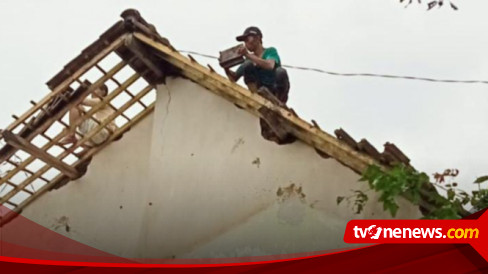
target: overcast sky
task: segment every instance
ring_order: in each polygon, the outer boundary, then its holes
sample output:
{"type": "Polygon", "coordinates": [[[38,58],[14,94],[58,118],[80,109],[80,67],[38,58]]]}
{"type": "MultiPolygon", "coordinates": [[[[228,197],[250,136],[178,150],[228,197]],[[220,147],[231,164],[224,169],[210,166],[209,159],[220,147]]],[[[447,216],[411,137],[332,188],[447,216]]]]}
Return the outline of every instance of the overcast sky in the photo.
{"type": "MultiPolygon", "coordinates": [[[[0,0],[0,73],[2,81],[0,104],[0,129],[12,122],[11,114],[20,115],[30,107],[29,100],[39,100],[49,92],[45,83],[82,50],[119,19],[120,13],[127,8],[137,8],[147,21],[154,24],[161,35],[167,37],[176,48],[217,55],[219,51],[235,45],[234,37],[250,25],[259,26],[264,35],[264,46],[276,46],[284,64],[319,68],[340,72],[357,72],[382,73],[452,79],[477,79],[488,80],[488,44],[486,15],[488,4],[486,0],[454,1],[461,9],[456,12],[447,7],[426,12],[425,7],[413,4],[406,9],[395,0],[341,0],[299,1],[294,0],[200,1],[174,1],[148,0],[142,1],[104,0],[76,1],[46,0],[40,1],[0,0]]],[[[414,166],[430,174],[449,168],[460,168],[459,180],[464,189],[471,189],[475,177],[488,174],[488,85],[476,84],[446,84],[415,81],[356,77],[341,77],[288,69],[291,83],[289,104],[306,120],[315,119],[329,134],[341,126],[356,139],[366,138],[381,150],[386,141],[393,142],[410,157],[414,166]]],[[[213,59],[197,58],[201,62],[217,65],[213,59]]]]}

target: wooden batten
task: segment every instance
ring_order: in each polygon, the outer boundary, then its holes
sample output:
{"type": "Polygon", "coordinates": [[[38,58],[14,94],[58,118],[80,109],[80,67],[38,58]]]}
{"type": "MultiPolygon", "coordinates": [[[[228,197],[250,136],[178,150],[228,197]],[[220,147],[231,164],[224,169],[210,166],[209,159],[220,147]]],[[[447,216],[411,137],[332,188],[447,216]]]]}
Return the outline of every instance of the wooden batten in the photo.
{"type": "Polygon", "coordinates": [[[188,54],[188,58],[193,62],[198,63],[194,58],[192,55],[188,54]]]}
{"type": "MultiPolygon", "coordinates": [[[[111,80],[115,83],[116,83],[118,87],[122,86],[122,85],[117,79],[112,76],[110,79],[111,80]]],[[[108,74],[107,73],[102,67],[101,68],[98,64],[94,66],[98,69],[98,70],[104,74],[108,74]]],[[[134,96],[127,88],[123,90],[132,98],[134,98],[134,96]]],[[[137,102],[139,103],[145,108],[147,108],[147,106],[140,100],[137,102]]]]}
{"type": "Polygon", "coordinates": [[[312,119],[311,122],[313,126],[314,127],[320,130],[321,129],[317,122],[316,121],[312,119]]]}
{"type": "Polygon", "coordinates": [[[41,108],[48,103],[60,93],[67,89],[70,84],[90,69],[93,65],[97,63],[115,49],[119,47],[123,42],[124,36],[121,36],[96,55],[89,61],[84,64],[81,68],[72,74],[66,75],[63,71],[59,73],[59,76],[56,76],[48,82],[48,86],[51,88],[52,92],[42,99],[35,107],[31,108],[19,117],[19,119],[15,121],[6,128],[6,130],[13,130],[17,128],[22,122],[26,120],[30,117],[37,111],[41,108]]]}
{"type": "MultiPolygon", "coordinates": [[[[54,122],[59,120],[71,109],[76,106],[80,104],[82,100],[91,93],[97,88],[101,86],[108,78],[112,76],[119,71],[126,65],[123,61],[113,67],[109,72],[94,83],[89,86],[80,86],[75,93],[74,98],[71,98],[70,102],[66,104],[59,109],[48,118],[42,124],[38,125],[34,131],[30,132],[28,136],[21,136],[28,141],[32,140],[36,136],[40,133],[48,129],[54,122]]],[[[9,146],[6,146],[0,150],[0,162],[4,161],[10,157],[15,153],[15,149],[9,146]]],[[[38,105],[34,108],[36,108],[40,105],[38,105]]]]}
{"type": "MultiPolygon", "coordinates": [[[[104,96],[104,100],[109,101],[111,100],[139,78],[139,75],[135,74],[125,81],[122,86],[118,88],[105,97],[104,96]]],[[[52,139],[52,141],[44,145],[41,149],[46,151],[47,150],[67,134],[70,133],[75,133],[74,128],[81,124],[82,120],[81,119],[72,125],[71,129],[68,129],[66,132],[62,132],[52,139]]],[[[93,116],[94,114],[104,106],[104,104],[99,104],[91,108],[85,115],[87,117],[93,116]]],[[[7,180],[20,170],[17,168],[10,172],[4,177],[0,178],[0,185],[6,180],[7,180]]],[[[96,87],[102,83],[101,80],[106,81],[107,74],[100,79],[87,90],[89,90],[96,87]]],[[[24,167],[30,164],[34,159],[33,157],[29,157],[27,160],[23,161],[19,167],[24,167]]],[[[123,66],[125,62],[121,62],[108,72],[112,72],[120,70],[123,66]]],[[[64,157],[68,155],[69,150],[64,152],[67,154],[63,153],[64,157]]],[[[42,169],[39,171],[47,171],[47,169],[42,169]]],[[[29,178],[25,181],[28,182],[29,178]]]]}
{"type": "MultiPolygon", "coordinates": [[[[34,175],[34,172],[26,168],[20,168],[20,170],[29,174],[30,175],[34,175]]],[[[14,162],[11,160],[7,160],[8,163],[16,167],[19,167],[19,163],[14,162]]],[[[44,182],[48,182],[50,181],[45,178],[41,176],[37,177],[41,180],[46,181],[44,182]]],[[[13,185],[16,187],[17,187],[17,185],[13,185]]],[[[7,183],[9,183],[8,180],[7,183]]]]}
{"type": "Polygon", "coordinates": [[[3,131],[2,134],[3,137],[8,144],[13,146],[26,152],[48,164],[62,172],[66,175],[72,179],[80,178],[80,174],[76,170],[76,169],[59,160],[53,156],[42,150],[37,147],[26,140],[14,134],[9,131],[3,131]]]}
{"type": "Polygon", "coordinates": [[[210,72],[215,73],[216,73],[216,72],[210,64],[207,64],[207,66],[210,71],[210,72]]]}
{"type": "MultiPolygon", "coordinates": [[[[134,117],[121,128],[116,130],[111,136],[108,141],[101,146],[96,147],[83,154],[83,156],[76,162],[72,165],[75,170],[81,174],[83,174],[83,169],[87,170],[85,165],[91,156],[102,149],[112,141],[119,138],[124,132],[137,123],[154,109],[154,102],[149,107],[134,117]]],[[[78,141],[76,146],[73,146],[60,154],[55,158],[59,161],[71,153],[109,123],[112,120],[126,110],[150,91],[154,88],[150,85],[149,85],[138,93],[136,96],[119,108],[116,112],[112,114],[95,129],[78,141]]],[[[44,192],[49,189],[63,178],[66,177],[65,173],[62,173],[39,190],[15,208],[15,211],[19,211],[29,203],[44,192]]],[[[105,100],[109,101],[110,100],[119,94],[132,83],[137,80],[140,76],[135,74],[128,79],[118,88],[105,97],[105,100]]],[[[48,165],[39,170],[16,187],[19,189],[23,189],[49,169],[52,166],[48,165]]],[[[8,174],[11,176],[33,161],[34,157],[30,157],[27,161],[22,162],[14,171],[8,174]]],[[[104,105],[103,103],[93,107],[86,113],[86,117],[90,117],[104,105]]],[[[48,143],[41,149],[46,150],[54,143],[60,140],[64,136],[63,132],[54,138],[52,143],[48,143]]],[[[18,191],[12,190],[3,197],[7,200],[17,193],[18,191]]],[[[75,127],[82,122],[81,120],[72,126],[75,127]]],[[[7,178],[1,178],[2,181],[7,178]]]]}
{"type": "MultiPolygon", "coordinates": [[[[99,62],[111,52],[121,46],[126,35],[121,35],[110,44],[106,46],[96,54],[88,54],[86,49],[80,54],[84,59],[88,60],[75,71],[73,72],[68,72],[64,70],[64,69],[46,83],[51,90],[53,95],[58,93],[70,85],[74,81],[86,72],[93,67],[93,65],[99,62]]],[[[41,105],[46,102],[40,101],[41,105]]]]}
{"type": "MultiPolygon", "coordinates": [[[[99,146],[93,148],[89,150],[76,162],[72,165],[77,167],[81,165],[91,157],[97,153],[102,150],[112,141],[118,138],[133,126],[139,122],[148,115],[154,110],[154,102],[148,106],[148,108],[142,111],[134,117],[131,121],[127,123],[123,126],[115,131],[109,138],[106,142],[99,146]]],[[[60,174],[53,179],[50,183],[43,186],[31,196],[26,199],[15,208],[12,213],[16,213],[20,212],[28,205],[37,198],[52,188],[57,184],[61,182],[65,176],[64,174],[60,174]]],[[[62,157],[68,154],[63,154],[57,157],[62,157]]]]}
{"type": "MultiPolygon", "coordinates": [[[[102,122],[99,123],[99,125],[86,135],[80,140],[78,142],[79,146],[87,141],[106,126],[119,115],[120,115],[135,103],[143,97],[153,89],[154,88],[150,85],[149,85],[139,92],[135,97],[131,99],[109,116],[102,122]]],[[[78,147],[74,146],[68,150],[68,151],[72,152],[78,147]]],[[[129,120],[128,124],[132,124],[132,120],[129,120]]],[[[112,134],[114,134],[113,131],[112,134]]]]}
{"type": "MultiPolygon", "coordinates": [[[[129,37],[131,31],[141,31],[160,42],[175,50],[166,39],[159,36],[154,27],[146,22],[137,13],[124,13],[130,16],[124,21],[119,21],[108,30],[96,41],[90,45],[64,67],[64,69],[47,82],[52,92],[38,103],[31,101],[33,107],[19,117],[14,116],[15,121],[4,130],[0,130],[0,139],[4,140],[6,144],[0,150],[0,162],[9,161],[16,151],[20,149],[28,153],[29,157],[13,165],[13,169],[0,179],[0,185],[5,183],[15,187],[1,198],[1,203],[9,204],[14,207],[14,212],[20,212],[24,207],[60,181],[77,179],[84,174],[93,155],[102,149],[112,141],[120,139],[123,134],[154,110],[154,102],[149,105],[141,101],[145,95],[154,89],[154,84],[158,83],[168,75],[175,75],[178,71],[166,62],[149,51],[147,46],[129,37]],[[74,133],[77,126],[86,119],[92,119],[94,114],[101,108],[106,106],[112,108],[114,112],[109,119],[102,121],[97,121],[97,128],[84,136],[74,145],[68,148],[61,146],[65,150],[56,157],[46,152],[66,135],[74,133]],[[61,119],[69,110],[77,105],[90,93],[109,79],[114,80],[118,87],[103,99],[102,103],[92,107],[76,122],[68,126],[61,119]],[[122,127],[112,131],[108,143],[89,149],[85,149],[79,154],[74,153],[80,146],[117,117],[124,117],[128,120],[122,127]],[[113,51],[124,59],[106,73],[97,63],[113,51]],[[83,83],[79,78],[92,67],[97,67],[104,75],[94,83],[83,83]],[[113,76],[128,63],[137,73],[130,77],[121,84],[113,76]],[[138,93],[129,92],[126,88],[142,76],[150,84],[138,93]],[[130,96],[130,100],[120,107],[114,107],[110,101],[124,91],[130,96]],[[52,138],[44,133],[56,121],[64,125],[65,129],[52,138]],[[123,112],[135,104],[143,105],[143,110],[130,119],[123,112]],[[8,201],[20,191],[24,191],[31,196],[17,205],[8,201]],[[40,179],[48,183],[38,190],[31,191],[25,188],[37,179],[40,179]],[[51,168],[58,169],[60,173],[54,180],[48,180],[41,175],[51,168]],[[38,158],[46,164],[38,170],[32,172],[26,167],[38,158]],[[13,184],[8,180],[20,172],[26,172],[27,178],[19,183],[13,184]],[[40,148],[30,142],[37,136],[43,136],[48,142],[40,148]],[[78,160],[71,165],[66,164],[62,159],[71,154],[76,155],[78,160]],[[81,84],[81,89],[74,91],[69,86],[76,81],[81,84]],[[19,126],[23,126],[17,134],[12,133],[19,126]],[[40,110],[40,115],[33,115],[40,110]]],[[[3,216],[2,225],[7,216],[3,216]]]]}

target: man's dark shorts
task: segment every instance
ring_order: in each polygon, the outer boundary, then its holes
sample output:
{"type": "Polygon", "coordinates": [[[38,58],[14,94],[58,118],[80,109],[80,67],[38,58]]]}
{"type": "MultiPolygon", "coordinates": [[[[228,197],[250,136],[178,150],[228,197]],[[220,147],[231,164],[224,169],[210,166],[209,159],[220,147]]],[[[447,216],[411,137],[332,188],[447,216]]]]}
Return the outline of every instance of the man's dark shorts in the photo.
{"type": "Polygon", "coordinates": [[[287,73],[285,69],[281,67],[276,68],[271,72],[267,72],[263,73],[263,70],[254,65],[252,61],[247,60],[242,64],[242,68],[245,84],[254,83],[257,85],[258,89],[263,86],[267,87],[273,95],[275,95],[281,102],[286,103],[288,99],[288,94],[290,87],[289,79],[287,73]]]}

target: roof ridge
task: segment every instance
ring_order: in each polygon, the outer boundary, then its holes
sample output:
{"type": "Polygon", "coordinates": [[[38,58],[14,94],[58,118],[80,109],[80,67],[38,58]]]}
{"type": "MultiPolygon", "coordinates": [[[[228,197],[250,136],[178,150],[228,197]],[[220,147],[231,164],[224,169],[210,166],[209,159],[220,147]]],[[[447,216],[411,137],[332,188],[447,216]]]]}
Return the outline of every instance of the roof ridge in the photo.
{"type": "MultiPolygon", "coordinates": [[[[370,158],[369,164],[383,165],[386,167],[392,166],[397,163],[402,163],[408,166],[410,165],[410,159],[403,154],[395,145],[388,142],[385,145],[385,151],[380,153],[365,139],[361,140],[360,145],[342,128],[335,131],[336,138],[323,131],[313,119],[311,123],[305,121],[298,116],[293,109],[283,105],[281,106],[257,93],[253,93],[237,84],[232,82],[216,72],[212,68],[208,68],[200,64],[189,54],[187,58],[177,51],[170,48],[164,49],[165,46],[142,34],[136,32],[134,35],[140,41],[150,46],[155,50],[161,50],[159,58],[165,58],[170,64],[178,67],[181,71],[185,69],[195,69],[196,73],[206,77],[198,77],[192,74],[183,73],[183,76],[191,80],[200,84],[211,80],[216,82],[213,86],[215,89],[218,85],[234,90],[227,95],[233,92],[234,100],[238,99],[243,101],[233,103],[240,103],[240,106],[246,108],[254,104],[255,108],[254,110],[256,115],[259,107],[266,107],[279,114],[281,118],[291,121],[295,124],[299,124],[303,129],[311,134],[319,135],[327,134],[329,142],[332,139],[339,141],[341,145],[346,145],[350,155],[357,157],[360,155],[370,158]]],[[[318,147],[312,142],[308,142],[309,145],[328,155],[333,154],[318,147]]],[[[362,168],[347,165],[360,174],[363,170],[364,164],[362,168]]],[[[229,100],[229,96],[222,96],[226,99],[229,100]]],[[[340,158],[329,155],[340,161],[340,158]]]]}

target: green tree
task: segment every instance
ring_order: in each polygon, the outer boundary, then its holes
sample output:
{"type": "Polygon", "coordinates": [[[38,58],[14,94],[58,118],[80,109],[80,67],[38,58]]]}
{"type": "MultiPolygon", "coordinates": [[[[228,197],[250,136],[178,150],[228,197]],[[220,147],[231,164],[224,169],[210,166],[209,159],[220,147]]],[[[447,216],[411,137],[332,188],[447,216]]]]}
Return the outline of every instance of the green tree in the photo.
{"type": "MultiPolygon", "coordinates": [[[[394,218],[399,208],[397,200],[400,196],[406,197],[413,203],[417,205],[421,205],[429,208],[424,214],[424,219],[458,219],[467,215],[469,213],[463,208],[466,206],[472,206],[477,211],[488,207],[488,189],[482,189],[481,185],[488,180],[488,176],[483,176],[476,179],[474,183],[478,185],[478,190],[468,193],[465,191],[457,188],[458,184],[453,181],[460,172],[456,169],[447,169],[442,173],[434,173],[435,182],[431,184],[429,176],[426,173],[417,171],[411,167],[400,164],[386,171],[375,165],[370,165],[359,180],[368,182],[369,188],[379,194],[378,201],[382,203],[384,210],[389,211],[394,218]],[[432,189],[433,185],[446,191],[446,197],[441,196],[436,191],[432,189]]],[[[337,199],[337,205],[346,199],[349,204],[353,203],[353,209],[356,213],[360,213],[369,199],[364,191],[353,190],[353,195],[347,197],[339,196],[337,199]]]]}

